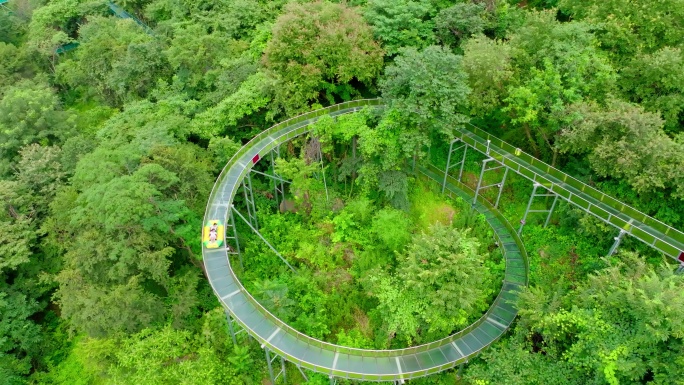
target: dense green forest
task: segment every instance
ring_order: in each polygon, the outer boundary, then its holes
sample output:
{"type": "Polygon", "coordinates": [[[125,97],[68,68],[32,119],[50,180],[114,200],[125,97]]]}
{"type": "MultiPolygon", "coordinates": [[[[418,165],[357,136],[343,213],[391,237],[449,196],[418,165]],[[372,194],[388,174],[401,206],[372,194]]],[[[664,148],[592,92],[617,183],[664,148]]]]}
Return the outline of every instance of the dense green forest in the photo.
{"type": "MultiPolygon", "coordinates": [[[[225,315],[204,275],[200,237],[205,206],[216,177],[233,154],[254,135],[289,117],[348,100],[382,97],[386,108],[317,121],[310,139],[296,139],[283,149],[274,171],[292,181],[288,189],[289,210],[280,210],[267,180],[254,179],[262,232],[297,269],[296,275],[246,230],[242,281],[263,305],[302,332],[325,341],[358,348],[386,349],[412,346],[445,337],[481,316],[499,291],[504,265],[487,224],[462,200],[441,196],[439,188],[411,172],[410,162],[430,162],[443,167],[454,127],[472,124],[679,230],[684,226],[684,0],[360,0],[336,1],[256,0],[120,0],[117,9],[104,0],[0,0],[0,384],[268,384],[264,351],[243,333],[235,345],[228,332],[225,315]]],[[[634,239],[625,237],[617,254],[605,257],[618,231],[570,205],[560,204],[547,228],[542,217],[530,217],[522,234],[530,265],[529,287],[522,292],[515,328],[464,368],[410,381],[417,384],[684,384],[684,275],[675,275],[676,264],[634,239]]],[[[512,222],[521,218],[533,187],[513,176],[503,191],[501,210],[512,222]]],[[[464,183],[476,184],[480,158],[471,153],[466,161],[464,183]]],[[[310,383],[328,384],[328,377],[309,373],[310,383]]],[[[304,382],[296,370],[290,370],[288,383],[304,382]]]]}

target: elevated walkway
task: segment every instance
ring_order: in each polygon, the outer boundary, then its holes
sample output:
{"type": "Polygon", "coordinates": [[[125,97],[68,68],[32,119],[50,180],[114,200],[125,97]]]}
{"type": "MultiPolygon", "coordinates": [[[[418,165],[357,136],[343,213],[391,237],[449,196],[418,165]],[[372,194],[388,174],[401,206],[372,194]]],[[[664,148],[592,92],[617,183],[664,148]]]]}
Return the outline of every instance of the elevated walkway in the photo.
{"type": "MultiPolygon", "coordinates": [[[[149,35],[153,35],[152,29],[136,17],[132,15],[126,11],[120,6],[108,0],[107,5],[114,15],[122,19],[131,19],[137,24],[149,35]]],[[[73,42],[60,46],[56,48],[55,53],[59,55],[69,52],[77,48],[81,44],[77,41],[73,41],[73,42]]],[[[0,8],[5,3],[10,0],[0,0],[0,8]]]]}
{"type": "Polygon", "coordinates": [[[152,35],[153,33],[152,29],[136,17],[127,12],[124,8],[118,5],[113,2],[109,1],[107,4],[110,9],[114,15],[122,19],[131,19],[137,24],[148,34],[152,35]]]}

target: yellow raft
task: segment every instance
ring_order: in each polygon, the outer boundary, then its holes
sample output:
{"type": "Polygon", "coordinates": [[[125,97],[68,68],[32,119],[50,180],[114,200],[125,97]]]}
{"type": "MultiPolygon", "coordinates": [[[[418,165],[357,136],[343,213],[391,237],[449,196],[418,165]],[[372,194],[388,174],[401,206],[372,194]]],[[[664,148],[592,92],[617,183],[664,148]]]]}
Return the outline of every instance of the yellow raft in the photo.
{"type": "Polygon", "coordinates": [[[224,227],[223,223],[219,220],[209,220],[205,225],[203,231],[203,236],[202,240],[205,247],[208,248],[217,248],[223,245],[224,239],[224,227]]]}

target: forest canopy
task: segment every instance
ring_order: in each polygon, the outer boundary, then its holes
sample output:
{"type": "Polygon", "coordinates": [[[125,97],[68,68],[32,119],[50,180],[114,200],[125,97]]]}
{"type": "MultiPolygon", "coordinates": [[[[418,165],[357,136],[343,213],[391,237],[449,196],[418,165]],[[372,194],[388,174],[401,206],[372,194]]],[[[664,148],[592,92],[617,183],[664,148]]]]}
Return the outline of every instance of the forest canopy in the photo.
{"type": "MultiPolygon", "coordinates": [[[[0,0],[0,384],[255,384],[268,382],[268,369],[258,344],[241,334],[235,344],[226,326],[226,317],[205,276],[200,235],[206,202],[220,170],[244,143],[272,125],[305,112],[351,100],[380,97],[386,107],[317,121],[309,135],[284,146],[272,170],[287,179],[286,204],[279,203],[266,179],[253,178],[262,231],[300,272],[294,275],[256,236],[244,235],[246,262],[239,277],[262,304],[305,334],[344,346],[379,349],[415,346],[455,333],[484,314],[500,289],[504,264],[490,227],[463,199],[449,198],[413,171],[420,166],[446,167],[449,144],[457,128],[473,125],[676,229],[684,229],[684,10],[682,0],[347,0],[210,0],[204,1],[0,0]]],[[[529,256],[529,287],[520,293],[518,320],[504,338],[463,368],[412,381],[418,384],[675,384],[684,376],[684,279],[663,255],[627,236],[616,254],[605,257],[619,231],[562,202],[544,227],[545,217],[531,217],[520,235],[529,256]]],[[[532,190],[530,182],[511,176],[501,194],[500,212],[512,223],[520,222],[532,190]]],[[[463,181],[474,189],[482,158],[472,153],[464,157],[463,181]]],[[[311,383],[328,383],[329,378],[309,373],[311,383]]],[[[305,380],[292,369],[288,384],[305,380]]]]}

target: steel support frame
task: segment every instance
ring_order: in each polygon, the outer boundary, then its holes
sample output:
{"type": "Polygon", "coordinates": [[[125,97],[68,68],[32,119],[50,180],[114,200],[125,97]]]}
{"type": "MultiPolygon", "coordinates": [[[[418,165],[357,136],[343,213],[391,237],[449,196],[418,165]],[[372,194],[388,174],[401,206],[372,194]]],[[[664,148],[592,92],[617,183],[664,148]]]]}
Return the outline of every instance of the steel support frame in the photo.
{"type": "Polygon", "coordinates": [[[247,216],[249,220],[250,225],[258,231],[258,227],[259,229],[256,213],[256,209],[253,190],[252,185],[251,174],[247,173],[246,177],[242,181],[245,203],[247,211],[247,216]]]}
{"type": "Polygon", "coordinates": [[[680,264],[675,272],[675,274],[683,274],[684,272],[684,262],[680,262],[680,264]]]}
{"type": "Polygon", "coordinates": [[[607,255],[609,257],[613,255],[617,250],[622,240],[627,233],[628,232],[622,229],[621,229],[619,234],[617,235],[619,236],[614,237],[614,242],[609,251],[607,255]]]}
{"type": "Polygon", "coordinates": [[[558,195],[552,192],[547,188],[540,184],[535,182],[533,186],[533,191],[531,195],[523,217],[520,222],[520,226],[518,231],[518,235],[520,235],[525,224],[529,213],[548,213],[547,217],[544,224],[545,228],[548,224],[555,208],[558,200],[558,195]],[[554,199],[551,208],[547,210],[530,210],[535,197],[554,197],[554,199]],[[542,188],[548,192],[545,193],[537,193],[538,188],[542,188]]]}
{"type": "MultiPolygon", "coordinates": [[[[285,359],[277,354],[272,355],[270,350],[267,346],[263,345],[261,346],[265,351],[265,352],[271,383],[275,384],[277,379],[282,376],[284,385],[287,383],[285,361],[285,359]],[[279,373],[274,373],[273,366],[273,362],[279,357],[281,365],[279,373]]],[[[237,340],[236,336],[240,333],[246,333],[248,337],[251,337],[233,318],[228,310],[224,309],[226,315],[229,331],[233,344],[237,346],[237,340]]],[[[300,370],[302,369],[298,367],[306,381],[308,381],[307,376],[300,370]]]]}
{"type": "Polygon", "coordinates": [[[265,173],[257,170],[251,169],[250,172],[253,173],[267,177],[278,182],[287,183],[291,183],[291,182],[280,177],[265,173]]]}
{"type": "Polygon", "coordinates": [[[302,369],[300,365],[296,365],[296,367],[299,371],[302,376],[307,383],[309,381],[308,377],[302,369]]]}
{"type": "Polygon", "coordinates": [[[482,161],[482,167],[475,192],[472,204],[473,208],[477,204],[477,200],[480,191],[492,187],[497,187],[499,191],[498,192],[494,207],[497,208],[501,197],[504,186],[508,173],[509,168],[492,158],[487,158],[482,161]],[[482,182],[485,172],[499,169],[504,168],[505,169],[503,177],[501,182],[494,183],[486,186],[482,186],[482,182]],[[494,162],[498,164],[498,166],[487,168],[488,162],[494,162]]]}
{"type": "Polygon", "coordinates": [[[245,218],[233,205],[232,212],[238,215],[263,242],[283,261],[292,271],[296,273],[296,271],[287,261],[275,248],[270,242],[266,240],[262,234],[251,224],[247,218],[245,218]]]}
{"type": "Polygon", "coordinates": [[[317,160],[320,164],[321,170],[321,175],[324,186],[326,197],[326,202],[329,201],[329,194],[327,186],[326,178],[325,173],[325,168],[323,163],[323,159],[321,150],[321,146],[318,146],[317,160]]]}
{"type": "Polygon", "coordinates": [[[286,384],[287,382],[286,374],[285,359],[277,354],[274,354],[272,358],[270,353],[272,352],[270,350],[266,345],[261,345],[265,352],[267,362],[271,384],[275,384],[277,379],[282,375],[283,383],[286,384]],[[280,358],[281,365],[281,369],[278,373],[274,373],[273,366],[273,362],[278,358],[280,358]]]}
{"type": "Polygon", "coordinates": [[[274,193],[274,197],[278,206],[285,198],[284,179],[279,176],[276,172],[275,165],[275,159],[280,158],[280,145],[278,145],[270,152],[271,164],[272,169],[273,173],[274,193]]]}
{"type": "Polygon", "coordinates": [[[240,263],[240,268],[244,269],[242,257],[239,242],[237,229],[235,223],[235,218],[233,212],[234,207],[232,203],[228,215],[228,223],[225,225],[232,228],[232,236],[228,236],[229,232],[227,228],[225,232],[226,245],[227,253],[233,255],[237,255],[240,263]],[[235,246],[235,250],[229,245],[228,241],[233,241],[235,246]]]}
{"type": "Polygon", "coordinates": [[[227,309],[223,309],[226,315],[228,326],[229,332],[231,336],[233,344],[237,346],[237,340],[236,336],[240,333],[245,332],[245,330],[235,321],[230,313],[227,309]]]}
{"type": "Polygon", "coordinates": [[[447,181],[449,170],[457,165],[460,165],[458,180],[460,182],[462,177],[468,145],[464,143],[456,148],[454,150],[454,144],[462,140],[456,139],[451,141],[445,169],[444,177],[442,185],[442,193],[444,193],[447,181]],[[464,149],[462,158],[460,162],[452,164],[451,161],[453,152],[457,151],[462,148],[464,149]]]}

